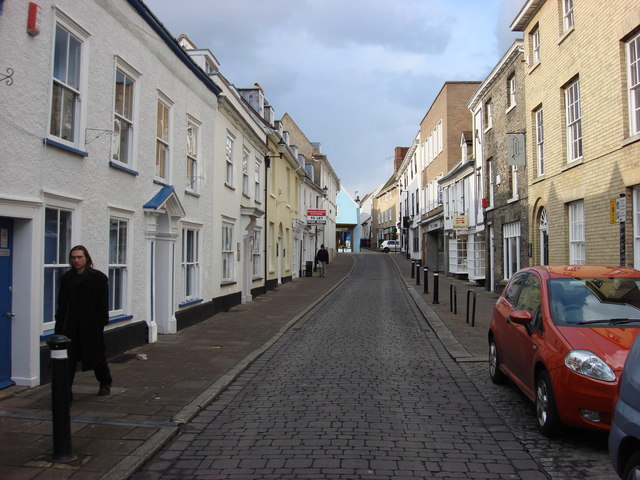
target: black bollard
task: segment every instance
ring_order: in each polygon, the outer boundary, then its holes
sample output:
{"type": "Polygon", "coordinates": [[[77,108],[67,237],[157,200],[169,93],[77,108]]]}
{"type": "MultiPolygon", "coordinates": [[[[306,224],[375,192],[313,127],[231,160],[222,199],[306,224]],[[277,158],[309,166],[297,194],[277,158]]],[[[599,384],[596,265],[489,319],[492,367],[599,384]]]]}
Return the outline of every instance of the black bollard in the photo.
{"type": "Polygon", "coordinates": [[[439,274],[436,272],[434,272],[433,277],[433,284],[434,282],[433,291],[433,299],[432,303],[435,304],[439,304],[438,297],[438,290],[439,274]]]}
{"type": "Polygon", "coordinates": [[[70,390],[68,374],[68,362],[67,349],[72,341],[64,335],[54,335],[46,341],[51,350],[51,358],[52,380],[51,384],[52,396],[53,453],[53,458],[54,462],[68,463],[76,460],[76,456],[72,454],[71,444],[69,403],[70,401],[70,390]]]}
{"type": "Polygon", "coordinates": [[[416,280],[416,285],[419,286],[420,284],[420,276],[421,278],[420,271],[420,261],[418,261],[418,263],[416,265],[416,270],[415,274],[416,280]]]}
{"type": "Polygon", "coordinates": [[[411,277],[413,280],[414,276],[415,262],[415,261],[412,260],[411,265],[411,277]]]}
{"type": "Polygon", "coordinates": [[[424,267],[424,286],[423,293],[429,294],[428,293],[428,268],[426,267],[424,267]]]}

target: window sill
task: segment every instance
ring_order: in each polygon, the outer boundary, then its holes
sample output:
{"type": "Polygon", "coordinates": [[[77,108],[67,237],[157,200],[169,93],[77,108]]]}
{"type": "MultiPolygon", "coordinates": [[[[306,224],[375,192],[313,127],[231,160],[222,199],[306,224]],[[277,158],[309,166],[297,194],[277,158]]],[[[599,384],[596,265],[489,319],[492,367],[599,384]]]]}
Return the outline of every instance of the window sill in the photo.
{"type": "Polygon", "coordinates": [[[580,157],[579,159],[574,160],[569,163],[568,163],[561,168],[561,172],[562,172],[566,171],[583,164],[584,162],[584,157],[580,157]]]}
{"type": "Polygon", "coordinates": [[[228,281],[223,281],[219,284],[222,286],[236,285],[237,283],[236,281],[230,280],[228,281]]]}
{"type": "Polygon", "coordinates": [[[43,138],[43,144],[57,148],[82,157],[88,157],[89,154],[86,152],[51,139],[49,138],[43,138]]]}
{"type": "Polygon", "coordinates": [[[541,175],[532,180],[532,184],[535,184],[541,182],[545,180],[545,174],[541,175]]]}
{"type": "Polygon", "coordinates": [[[485,128],[483,133],[487,133],[488,132],[492,129],[492,125],[490,125],[486,128],[485,128]]]}
{"type": "Polygon", "coordinates": [[[198,298],[200,299],[195,299],[187,300],[181,303],[178,304],[179,308],[181,308],[189,306],[203,302],[203,299],[198,298]]]}
{"type": "Polygon", "coordinates": [[[235,191],[236,189],[233,185],[228,183],[229,182],[225,182],[225,186],[230,189],[235,191]]]}
{"type": "Polygon", "coordinates": [[[623,140],[622,145],[624,147],[629,145],[640,141],[640,133],[638,133],[623,140]]]}
{"type": "Polygon", "coordinates": [[[116,324],[114,323],[119,323],[130,320],[134,318],[133,315],[124,315],[123,314],[119,315],[113,316],[109,318],[109,325],[116,324]]]}
{"type": "Polygon", "coordinates": [[[252,277],[252,281],[259,281],[263,280],[263,276],[259,275],[261,276],[256,276],[252,277]]]}
{"type": "Polygon", "coordinates": [[[521,199],[518,197],[515,197],[511,198],[507,200],[507,204],[511,204],[519,201],[521,199]]]}
{"type": "Polygon", "coordinates": [[[139,172],[135,171],[136,170],[131,169],[124,165],[116,162],[110,161],[109,166],[113,168],[135,176],[139,175],[139,172]]]}
{"type": "Polygon", "coordinates": [[[514,104],[510,106],[506,109],[505,113],[507,114],[509,113],[516,108],[517,104],[514,104]]]}
{"type": "Polygon", "coordinates": [[[198,198],[200,197],[200,193],[196,191],[188,189],[185,189],[185,194],[188,195],[198,198]]]}
{"type": "Polygon", "coordinates": [[[159,185],[166,187],[171,187],[172,185],[163,180],[159,179],[155,179],[154,178],[153,183],[159,185]]]}
{"type": "Polygon", "coordinates": [[[538,61],[533,64],[529,70],[528,74],[529,73],[530,74],[540,66],[541,62],[539,59],[538,61]]]}
{"type": "Polygon", "coordinates": [[[575,30],[575,25],[568,30],[562,34],[557,43],[559,45],[564,42],[567,37],[571,35],[575,30]]]}

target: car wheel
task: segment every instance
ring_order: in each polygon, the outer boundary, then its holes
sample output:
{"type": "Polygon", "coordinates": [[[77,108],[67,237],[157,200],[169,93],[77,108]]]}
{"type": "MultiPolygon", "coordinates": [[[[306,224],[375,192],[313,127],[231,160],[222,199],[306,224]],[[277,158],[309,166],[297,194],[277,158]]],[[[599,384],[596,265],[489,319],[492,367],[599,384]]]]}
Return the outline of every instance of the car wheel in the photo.
{"type": "Polygon", "coordinates": [[[508,380],[507,376],[500,370],[500,362],[497,350],[497,346],[493,337],[489,341],[489,372],[491,381],[495,384],[500,385],[505,384],[508,380]]]}
{"type": "Polygon", "coordinates": [[[637,451],[630,457],[625,466],[624,471],[622,478],[625,480],[640,480],[640,451],[637,451]]]}
{"type": "Polygon", "coordinates": [[[536,382],[536,401],[535,403],[538,427],[541,433],[546,436],[553,436],[557,434],[561,431],[562,427],[557,411],[554,394],[552,388],[549,374],[544,370],[539,373],[536,382]]]}
{"type": "Polygon", "coordinates": [[[391,250],[387,247],[385,247],[384,250],[385,253],[389,253],[390,251],[391,250]]]}

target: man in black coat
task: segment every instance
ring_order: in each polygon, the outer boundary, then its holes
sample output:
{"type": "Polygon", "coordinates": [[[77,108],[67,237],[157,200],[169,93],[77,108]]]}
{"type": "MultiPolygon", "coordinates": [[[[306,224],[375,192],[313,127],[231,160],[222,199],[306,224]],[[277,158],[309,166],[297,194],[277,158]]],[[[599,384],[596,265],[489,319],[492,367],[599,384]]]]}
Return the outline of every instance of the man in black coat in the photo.
{"type": "Polygon", "coordinates": [[[108,295],[108,277],[101,272],[93,268],[93,262],[85,246],[79,245],[72,248],[69,255],[70,269],[62,275],[58,298],[58,305],[55,317],[55,333],[67,336],[72,341],[68,350],[69,360],[69,386],[71,390],[78,360],[82,362],[82,371],[92,369],[100,385],[98,396],[109,395],[112,379],[105,355],[104,328],[108,323],[109,316],[108,295]]]}
{"type": "Polygon", "coordinates": [[[329,261],[329,255],[323,244],[322,244],[316,255],[316,261],[319,266],[319,277],[325,277],[326,267],[329,261]]]}

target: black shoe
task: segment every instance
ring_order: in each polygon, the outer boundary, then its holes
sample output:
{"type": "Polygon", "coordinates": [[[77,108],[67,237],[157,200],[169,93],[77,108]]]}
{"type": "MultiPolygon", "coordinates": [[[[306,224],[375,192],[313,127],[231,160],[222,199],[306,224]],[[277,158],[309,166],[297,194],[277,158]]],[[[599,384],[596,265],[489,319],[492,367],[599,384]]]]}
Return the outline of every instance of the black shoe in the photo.
{"type": "Polygon", "coordinates": [[[100,396],[105,396],[110,395],[110,385],[101,385],[99,391],[97,395],[100,396]]]}

